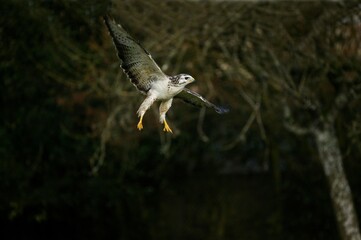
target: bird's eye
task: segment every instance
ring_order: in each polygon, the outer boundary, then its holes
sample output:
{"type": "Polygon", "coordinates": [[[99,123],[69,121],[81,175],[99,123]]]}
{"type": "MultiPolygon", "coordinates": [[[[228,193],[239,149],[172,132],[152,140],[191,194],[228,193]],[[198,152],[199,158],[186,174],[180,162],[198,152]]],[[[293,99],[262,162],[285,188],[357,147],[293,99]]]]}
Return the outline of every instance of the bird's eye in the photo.
{"type": "Polygon", "coordinates": [[[190,78],[188,76],[184,78],[187,80],[190,78]]]}

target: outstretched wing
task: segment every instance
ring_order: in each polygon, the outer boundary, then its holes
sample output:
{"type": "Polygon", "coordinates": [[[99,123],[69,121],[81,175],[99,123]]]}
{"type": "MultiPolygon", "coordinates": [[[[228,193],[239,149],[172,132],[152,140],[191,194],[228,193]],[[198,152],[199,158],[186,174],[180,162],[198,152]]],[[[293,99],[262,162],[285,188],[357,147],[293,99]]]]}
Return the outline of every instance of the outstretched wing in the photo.
{"type": "Polygon", "coordinates": [[[184,102],[188,103],[197,107],[204,107],[213,108],[217,113],[221,114],[229,112],[229,109],[224,107],[217,106],[207,100],[197,93],[190,90],[186,88],[184,88],[179,94],[175,96],[175,98],[179,98],[183,100],[184,102]]]}
{"type": "Polygon", "coordinates": [[[108,16],[104,16],[104,20],[112,38],[118,53],[118,57],[120,58],[121,62],[121,66],[124,71],[127,75],[130,80],[137,88],[139,91],[146,92],[150,89],[152,82],[157,81],[167,80],[166,76],[152,58],[150,54],[135,40],[118,24],[112,19],[108,16]]]}

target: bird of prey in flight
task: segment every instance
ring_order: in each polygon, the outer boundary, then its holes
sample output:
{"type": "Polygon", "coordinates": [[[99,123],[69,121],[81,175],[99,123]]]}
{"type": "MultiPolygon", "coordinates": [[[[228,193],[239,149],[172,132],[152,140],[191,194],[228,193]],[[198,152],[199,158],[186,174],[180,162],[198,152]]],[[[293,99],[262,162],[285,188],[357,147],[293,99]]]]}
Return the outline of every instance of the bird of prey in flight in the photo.
{"type": "Polygon", "coordinates": [[[138,116],[140,119],[137,125],[138,130],[142,130],[143,126],[142,122],[144,114],[155,101],[160,101],[159,111],[160,117],[160,123],[164,125],[164,131],[173,133],[167,122],[165,115],[170,108],[174,97],[179,98],[188,103],[198,107],[204,107],[213,108],[216,112],[221,114],[228,112],[228,109],[217,106],[207,100],[197,93],[196,93],[184,87],[195,80],[193,77],[187,74],[180,74],[173,76],[169,76],[164,73],[145,49],[125,31],[122,26],[118,24],[109,16],[105,16],[104,20],[117,51],[117,54],[121,61],[121,67],[130,80],[140,92],[147,96],[140,106],[137,112],[138,116]]]}

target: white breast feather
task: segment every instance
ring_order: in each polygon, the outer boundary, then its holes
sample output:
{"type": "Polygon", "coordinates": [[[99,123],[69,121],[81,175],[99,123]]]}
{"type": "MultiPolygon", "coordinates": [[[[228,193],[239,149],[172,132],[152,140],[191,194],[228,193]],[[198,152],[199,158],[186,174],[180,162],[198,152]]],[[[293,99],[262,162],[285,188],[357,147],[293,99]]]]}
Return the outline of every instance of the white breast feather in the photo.
{"type": "Polygon", "coordinates": [[[168,85],[169,80],[168,79],[166,80],[156,81],[152,83],[152,88],[151,86],[152,91],[156,93],[158,101],[159,100],[167,100],[172,98],[182,90],[184,88],[172,87],[174,86],[170,87],[168,85]]]}

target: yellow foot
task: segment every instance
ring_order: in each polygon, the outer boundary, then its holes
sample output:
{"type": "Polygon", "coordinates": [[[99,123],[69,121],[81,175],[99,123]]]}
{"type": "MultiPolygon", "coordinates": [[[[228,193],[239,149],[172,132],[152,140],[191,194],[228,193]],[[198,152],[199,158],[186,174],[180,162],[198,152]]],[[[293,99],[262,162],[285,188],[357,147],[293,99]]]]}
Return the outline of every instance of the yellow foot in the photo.
{"type": "Polygon", "coordinates": [[[171,129],[165,120],[164,121],[164,127],[163,131],[173,133],[171,129]]]}
{"type": "Polygon", "coordinates": [[[141,116],[139,121],[137,125],[138,130],[142,130],[143,129],[143,125],[142,122],[143,116],[141,116]]]}

